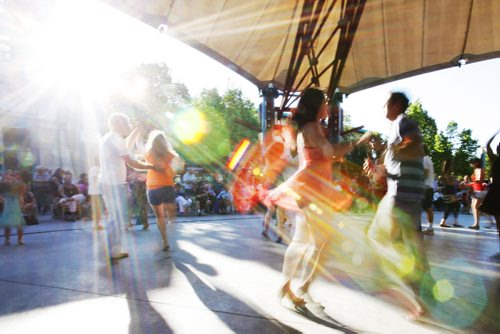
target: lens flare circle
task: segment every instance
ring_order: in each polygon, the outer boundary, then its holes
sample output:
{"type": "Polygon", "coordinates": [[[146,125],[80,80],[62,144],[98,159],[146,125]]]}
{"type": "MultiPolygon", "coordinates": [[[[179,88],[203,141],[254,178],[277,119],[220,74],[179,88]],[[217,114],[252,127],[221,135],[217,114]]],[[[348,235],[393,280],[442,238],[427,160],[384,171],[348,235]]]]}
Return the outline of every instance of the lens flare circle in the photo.
{"type": "Polygon", "coordinates": [[[451,299],[454,295],[454,289],[453,285],[449,282],[449,280],[444,279],[442,280],[437,281],[433,288],[433,295],[436,300],[440,302],[445,302],[451,299]]]}
{"type": "Polygon", "coordinates": [[[204,114],[194,109],[190,109],[192,110],[183,111],[176,114],[174,119],[174,123],[173,130],[175,135],[182,143],[187,145],[199,143],[203,139],[207,132],[208,128],[206,118],[204,114]]]}

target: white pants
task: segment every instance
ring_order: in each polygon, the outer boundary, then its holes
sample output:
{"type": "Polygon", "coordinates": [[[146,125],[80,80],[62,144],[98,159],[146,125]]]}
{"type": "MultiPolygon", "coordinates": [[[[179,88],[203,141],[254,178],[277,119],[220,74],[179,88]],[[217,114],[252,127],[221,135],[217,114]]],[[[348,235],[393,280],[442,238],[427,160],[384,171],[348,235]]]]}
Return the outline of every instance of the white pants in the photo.
{"type": "Polygon", "coordinates": [[[179,211],[180,213],[184,213],[188,207],[192,204],[192,200],[190,199],[185,199],[184,197],[180,196],[179,195],[176,199],[177,204],[179,207],[179,211]]]}

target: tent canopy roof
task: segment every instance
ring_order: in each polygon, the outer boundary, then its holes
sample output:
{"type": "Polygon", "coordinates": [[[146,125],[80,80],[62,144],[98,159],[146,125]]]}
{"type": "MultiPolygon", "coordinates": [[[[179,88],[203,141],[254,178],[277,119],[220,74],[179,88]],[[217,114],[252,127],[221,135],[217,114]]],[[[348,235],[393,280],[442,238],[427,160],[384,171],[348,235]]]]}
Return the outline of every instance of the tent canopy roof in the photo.
{"type": "MultiPolygon", "coordinates": [[[[500,56],[500,0],[441,0],[437,1],[421,0],[367,0],[349,53],[338,86],[342,92],[350,93],[394,80],[458,65],[460,59],[473,62],[500,56]]],[[[261,87],[271,82],[281,89],[285,88],[285,83],[301,18],[301,12],[304,0],[254,0],[250,1],[230,0],[199,0],[195,1],[155,0],[144,1],[130,0],[104,0],[109,4],[155,27],[167,23],[169,34],[219,61],[261,87]]],[[[325,46],[323,56],[318,58],[318,70],[327,69],[337,52],[338,33],[327,43],[342,14],[341,6],[346,1],[336,0],[325,0],[317,21],[327,18],[321,30],[318,23],[313,33],[319,34],[312,44],[317,53],[325,46]]],[[[312,81],[308,61],[304,61],[299,69],[297,77],[306,76],[303,82],[294,89],[301,90],[312,81]]],[[[319,79],[320,88],[328,88],[329,74],[319,79]]]]}

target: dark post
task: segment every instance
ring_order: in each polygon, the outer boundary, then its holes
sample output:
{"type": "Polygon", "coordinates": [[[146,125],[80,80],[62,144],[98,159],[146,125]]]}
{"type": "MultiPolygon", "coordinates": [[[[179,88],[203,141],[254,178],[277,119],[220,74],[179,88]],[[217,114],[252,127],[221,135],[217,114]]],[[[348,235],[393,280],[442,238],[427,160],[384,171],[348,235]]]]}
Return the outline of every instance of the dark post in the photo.
{"type": "Polygon", "coordinates": [[[261,96],[263,97],[263,101],[260,106],[261,131],[263,134],[274,125],[275,120],[274,113],[275,115],[274,101],[279,95],[278,89],[271,83],[266,87],[261,89],[261,96]]]}
{"type": "Polygon", "coordinates": [[[343,126],[343,111],[339,104],[342,102],[343,97],[342,93],[337,91],[335,93],[330,101],[329,106],[328,131],[328,139],[330,143],[339,143],[341,137],[343,126]]]}

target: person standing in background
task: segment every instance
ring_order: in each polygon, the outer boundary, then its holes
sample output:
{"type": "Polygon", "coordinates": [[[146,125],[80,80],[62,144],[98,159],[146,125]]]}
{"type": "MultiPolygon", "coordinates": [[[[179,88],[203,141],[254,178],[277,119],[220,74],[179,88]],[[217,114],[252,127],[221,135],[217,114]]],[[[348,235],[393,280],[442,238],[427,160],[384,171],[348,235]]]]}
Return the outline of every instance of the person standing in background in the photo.
{"type": "Polygon", "coordinates": [[[424,181],[426,189],[425,192],[425,196],[422,203],[422,209],[426,212],[428,223],[428,228],[422,232],[426,235],[434,235],[433,225],[434,217],[433,203],[434,191],[434,168],[433,163],[429,155],[426,146],[425,149],[426,154],[423,159],[424,175],[424,181]]]}
{"type": "Polygon", "coordinates": [[[104,203],[102,198],[102,194],[99,185],[99,168],[98,159],[95,159],[95,164],[89,169],[88,176],[88,194],[90,197],[91,209],[91,213],[93,224],[93,229],[98,231],[104,228],[100,223],[104,209],[104,203]]]}
{"type": "MultiPolygon", "coordinates": [[[[492,182],[485,197],[480,209],[484,212],[495,217],[498,233],[500,239],[500,142],[496,148],[496,155],[493,151],[491,147],[492,142],[499,132],[498,132],[493,136],[491,137],[486,146],[488,156],[490,160],[491,166],[491,170],[490,175],[492,178],[492,182]]],[[[499,259],[500,257],[500,251],[492,257],[499,259]]]]}
{"type": "Polygon", "coordinates": [[[471,229],[480,230],[480,213],[479,209],[486,195],[485,178],[484,171],[481,159],[476,158],[471,161],[471,165],[473,168],[473,173],[471,176],[472,183],[471,181],[472,192],[471,209],[473,214],[474,220],[474,224],[468,227],[471,229]]]}

